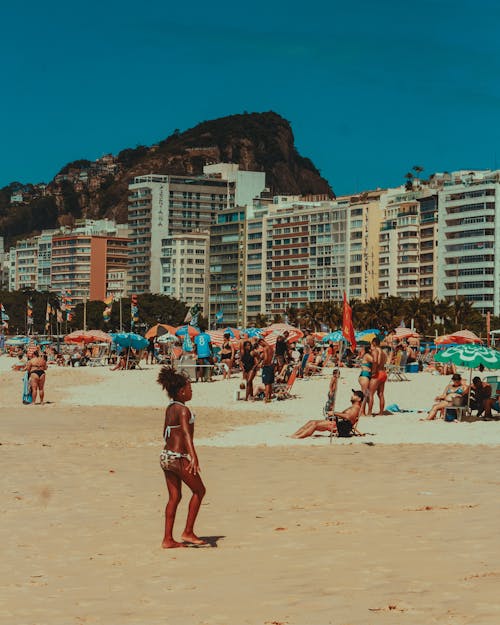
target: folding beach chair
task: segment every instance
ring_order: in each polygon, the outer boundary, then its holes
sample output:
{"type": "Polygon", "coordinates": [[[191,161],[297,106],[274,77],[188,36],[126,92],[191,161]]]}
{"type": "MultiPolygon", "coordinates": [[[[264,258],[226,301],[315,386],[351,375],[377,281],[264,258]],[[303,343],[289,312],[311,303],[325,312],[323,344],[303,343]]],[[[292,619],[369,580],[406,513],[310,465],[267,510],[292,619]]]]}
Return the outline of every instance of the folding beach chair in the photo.
{"type": "Polygon", "coordinates": [[[273,394],[280,395],[279,399],[288,399],[296,397],[291,392],[299,371],[299,366],[295,366],[292,371],[286,383],[278,383],[273,385],[273,394]]]}

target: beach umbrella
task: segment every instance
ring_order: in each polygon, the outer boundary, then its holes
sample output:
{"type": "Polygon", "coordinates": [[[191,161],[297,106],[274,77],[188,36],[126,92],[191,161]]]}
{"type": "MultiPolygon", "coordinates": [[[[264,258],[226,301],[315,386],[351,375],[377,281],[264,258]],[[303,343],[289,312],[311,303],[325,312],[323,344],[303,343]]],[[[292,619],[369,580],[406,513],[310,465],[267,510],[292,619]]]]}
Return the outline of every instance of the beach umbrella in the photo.
{"type": "Polygon", "coordinates": [[[170,325],[166,324],[157,324],[148,329],[144,337],[148,339],[155,338],[168,334],[175,335],[176,328],[170,325]]]}
{"type": "Polygon", "coordinates": [[[339,342],[343,340],[343,336],[341,330],[336,330],[338,331],[331,332],[327,334],[327,335],[323,337],[322,342],[339,342]]]}
{"type": "Polygon", "coordinates": [[[364,330],[356,332],[355,335],[356,341],[360,341],[364,342],[369,343],[374,339],[372,338],[378,337],[380,333],[380,331],[376,329],[366,329],[368,330],[364,330]]]}
{"type": "Polygon", "coordinates": [[[250,338],[256,337],[260,338],[263,337],[263,333],[262,329],[258,328],[248,328],[240,331],[240,336],[244,334],[245,334],[250,338]]]}
{"type": "MultiPolygon", "coordinates": [[[[221,347],[224,341],[224,335],[228,332],[225,330],[212,330],[207,332],[210,336],[212,345],[216,347],[221,347]]],[[[235,344],[238,340],[233,334],[233,337],[230,337],[230,341],[235,344]]]]}
{"type": "Polygon", "coordinates": [[[109,334],[99,330],[90,330],[88,331],[78,330],[69,334],[64,337],[64,342],[70,344],[78,344],[80,343],[85,344],[97,342],[111,342],[111,338],[109,334]]]}
{"type": "Polygon", "coordinates": [[[481,364],[488,369],[500,369],[500,353],[496,350],[481,345],[473,344],[462,344],[447,348],[436,355],[435,360],[439,362],[451,362],[459,366],[467,367],[471,369],[476,368],[481,364]]]}
{"type": "Polygon", "coordinates": [[[190,338],[193,338],[200,333],[194,326],[188,325],[185,325],[178,327],[175,332],[175,335],[178,336],[184,337],[188,334],[190,338]]]}
{"type": "Polygon", "coordinates": [[[304,335],[302,331],[295,327],[285,323],[276,323],[269,326],[263,329],[264,338],[271,346],[276,344],[277,337],[284,334],[285,331],[289,333],[287,340],[288,343],[296,341],[304,335]]]}
{"type": "Polygon", "coordinates": [[[481,344],[482,340],[476,334],[471,331],[467,330],[463,330],[452,333],[451,336],[456,343],[468,343],[481,344]]]}
{"type": "Polygon", "coordinates": [[[134,349],[139,350],[146,348],[148,344],[148,340],[140,335],[133,333],[126,333],[125,332],[121,333],[111,334],[112,341],[116,344],[126,348],[130,347],[134,349]]]}
{"type": "Polygon", "coordinates": [[[27,344],[30,342],[30,338],[26,336],[16,336],[6,340],[5,345],[8,346],[19,346],[27,344]]]}
{"type": "Polygon", "coordinates": [[[226,327],[223,331],[224,334],[229,334],[231,339],[239,339],[240,337],[240,332],[237,328],[226,327]]]}
{"type": "Polygon", "coordinates": [[[157,337],[157,342],[159,343],[163,343],[174,342],[179,338],[174,335],[167,333],[157,337]]]}
{"type": "Polygon", "coordinates": [[[394,330],[393,336],[398,339],[401,340],[411,338],[420,338],[420,334],[410,328],[399,327],[394,330]]]}

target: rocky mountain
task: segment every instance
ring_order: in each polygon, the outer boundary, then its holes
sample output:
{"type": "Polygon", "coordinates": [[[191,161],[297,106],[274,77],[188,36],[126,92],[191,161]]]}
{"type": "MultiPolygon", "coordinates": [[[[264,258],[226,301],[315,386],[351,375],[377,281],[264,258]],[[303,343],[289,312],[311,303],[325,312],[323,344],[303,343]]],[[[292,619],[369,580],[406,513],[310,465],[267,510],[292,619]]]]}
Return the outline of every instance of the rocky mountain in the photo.
{"type": "Polygon", "coordinates": [[[43,229],[71,223],[75,218],[86,217],[92,218],[109,217],[125,223],[127,216],[128,185],[132,177],[151,173],[193,175],[202,173],[203,165],[219,162],[237,162],[243,170],[266,171],[266,183],[272,193],[334,196],[331,187],[309,159],[300,155],[295,147],[293,133],[289,122],[273,112],[234,115],[201,123],[185,132],[176,131],[166,139],[153,146],[141,146],[121,151],[117,156],[107,155],[95,161],[79,160],[68,164],[47,184],[38,185],[14,183],[0,190],[0,232],[9,241],[43,229]]]}

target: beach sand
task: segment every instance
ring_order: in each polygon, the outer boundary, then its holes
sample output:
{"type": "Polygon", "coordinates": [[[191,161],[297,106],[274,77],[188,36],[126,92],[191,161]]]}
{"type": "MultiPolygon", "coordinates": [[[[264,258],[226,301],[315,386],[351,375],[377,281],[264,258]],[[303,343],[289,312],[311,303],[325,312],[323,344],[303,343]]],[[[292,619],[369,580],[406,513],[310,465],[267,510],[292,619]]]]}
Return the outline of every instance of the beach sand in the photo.
{"type": "MultiPolygon", "coordinates": [[[[2,487],[3,496],[0,622],[11,625],[30,624],[241,624],[337,625],[398,624],[496,625],[500,620],[500,541],[498,533],[498,505],[500,422],[455,423],[419,422],[420,412],[363,419],[360,429],[369,433],[366,437],[331,441],[326,435],[298,442],[288,437],[306,419],[320,417],[328,383],[327,377],[296,382],[297,399],[268,404],[233,401],[240,379],[193,385],[198,450],[207,492],[196,529],[213,547],[160,550],[166,490],[158,459],[166,398],[154,381],[159,368],[113,373],[105,369],[49,369],[47,380],[47,406],[21,406],[21,374],[8,370],[13,360],[0,356],[2,487]]],[[[388,384],[387,400],[406,410],[427,408],[449,379],[418,373],[411,381],[388,384]]],[[[343,370],[337,408],[347,405],[351,386],[356,388],[357,372],[343,370]]],[[[176,537],[180,535],[189,497],[186,492],[176,522],[176,537]]]]}

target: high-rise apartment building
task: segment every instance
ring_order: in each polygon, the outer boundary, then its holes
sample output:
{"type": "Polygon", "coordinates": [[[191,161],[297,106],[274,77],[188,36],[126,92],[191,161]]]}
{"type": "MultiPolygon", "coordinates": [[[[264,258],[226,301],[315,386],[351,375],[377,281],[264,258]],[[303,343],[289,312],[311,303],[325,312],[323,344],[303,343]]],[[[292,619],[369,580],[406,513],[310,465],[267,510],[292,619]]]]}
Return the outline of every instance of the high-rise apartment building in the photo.
{"type": "Polygon", "coordinates": [[[205,167],[203,176],[175,176],[153,175],[136,177],[129,186],[129,202],[128,215],[131,232],[130,263],[130,290],[135,293],[145,292],[162,293],[161,270],[162,241],[171,235],[199,231],[206,231],[216,220],[216,216],[220,211],[234,208],[238,202],[243,206],[250,204],[254,196],[264,190],[265,174],[261,172],[240,171],[238,165],[222,163],[205,167]]]}
{"type": "Polygon", "coordinates": [[[246,323],[245,308],[246,286],[245,263],[246,249],[246,207],[236,207],[219,212],[217,216],[217,221],[210,229],[210,246],[209,250],[210,274],[210,293],[209,300],[210,322],[213,322],[216,313],[221,309],[224,316],[223,324],[242,328],[246,323]]]}
{"type": "Polygon", "coordinates": [[[202,306],[204,315],[208,315],[209,277],[209,233],[190,233],[173,235],[162,240],[161,271],[161,293],[180,300],[191,306],[197,304],[202,306]]]}
{"type": "Polygon", "coordinates": [[[463,296],[483,313],[490,312],[496,315],[500,315],[500,171],[477,171],[473,172],[454,172],[445,179],[439,197],[438,242],[439,259],[438,268],[438,297],[452,301],[458,296],[463,296]]]}
{"type": "Polygon", "coordinates": [[[434,297],[434,272],[436,264],[435,243],[436,238],[435,223],[436,198],[432,199],[433,191],[428,188],[414,190],[391,189],[381,198],[383,214],[379,238],[380,247],[379,256],[379,296],[393,296],[409,299],[413,297],[434,297]]]}
{"type": "Polygon", "coordinates": [[[120,237],[86,235],[74,232],[54,236],[52,240],[52,259],[51,290],[60,293],[64,291],[71,291],[74,305],[87,300],[103,300],[109,295],[108,286],[113,282],[113,290],[112,294],[117,295],[116,290],[117,273],[126,272],[128,260],[128,239],[120,237]]]}

